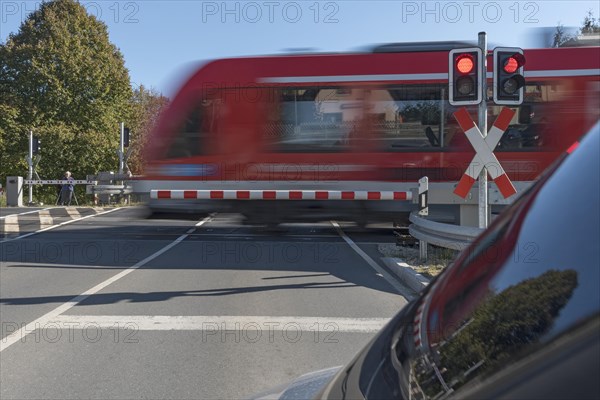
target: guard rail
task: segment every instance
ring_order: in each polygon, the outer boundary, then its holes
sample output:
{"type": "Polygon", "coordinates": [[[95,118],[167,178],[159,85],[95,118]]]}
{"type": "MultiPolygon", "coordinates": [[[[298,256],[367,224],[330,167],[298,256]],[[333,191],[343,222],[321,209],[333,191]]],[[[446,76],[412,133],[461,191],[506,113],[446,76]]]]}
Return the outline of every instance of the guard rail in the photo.
{"type": "MultiPolygon", "coordinates": [[[[409,227],[409,234],[426,244],[430,243],[434,245],[450,249],[458,250],[462,250],[468,246],[480,234],[485,230],[475,227],[470,227],[441,223],[433,221],[420,217],[417,213],[413,212],[409,218],[411,224],[409,227]]],[[[421,257],[426,257],[426,253],[421,252],[421,257]]]]}

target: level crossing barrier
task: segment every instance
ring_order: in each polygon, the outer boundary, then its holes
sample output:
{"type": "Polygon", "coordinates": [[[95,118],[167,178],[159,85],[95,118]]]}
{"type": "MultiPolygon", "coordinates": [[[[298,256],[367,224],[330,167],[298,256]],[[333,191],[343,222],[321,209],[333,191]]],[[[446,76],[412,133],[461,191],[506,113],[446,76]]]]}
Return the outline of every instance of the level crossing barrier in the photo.
{"type": "Polygon", "coordinates": [[[98,181],[90,180],[24,180],[24,184],[41,185],[65,185],[69,184],[76,185],[96,185],[98,181]]]}
{"type": "Polygon", "coordinates": [[[151,199],[181,199],[224,200],[375,200],[406,200],[410,201],[414,198],[412,191],[338,191],[316,190],[151,190],[150,195],[151,199]]]}

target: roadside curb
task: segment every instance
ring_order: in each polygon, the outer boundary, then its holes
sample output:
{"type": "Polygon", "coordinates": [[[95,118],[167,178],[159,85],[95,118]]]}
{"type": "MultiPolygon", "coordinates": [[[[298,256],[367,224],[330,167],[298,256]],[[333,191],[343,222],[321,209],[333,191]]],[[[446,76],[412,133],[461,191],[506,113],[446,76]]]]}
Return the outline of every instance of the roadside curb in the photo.
{"type": "Polygon", "coordinates": [[[400,280],[414,291],[419,292],[429,284],[430,280],[417,272],[412,268],[403,260],[399,258],[387,257],[382,257],[381,259],[384,263],[400,280]]]}

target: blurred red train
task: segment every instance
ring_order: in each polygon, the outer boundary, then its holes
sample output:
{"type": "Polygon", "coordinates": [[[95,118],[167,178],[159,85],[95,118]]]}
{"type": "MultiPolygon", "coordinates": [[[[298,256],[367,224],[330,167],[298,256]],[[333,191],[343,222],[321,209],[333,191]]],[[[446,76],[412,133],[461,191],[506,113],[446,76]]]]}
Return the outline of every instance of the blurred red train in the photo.
{"type": "MultiPolygon", "coordinates": [[[[152,190],[228,190],[330,190],[405,191],[415,187],[418,179],[427,175],[434,188],[437,182],[457,182],[471,161],[474,151],[452,116],[456,109],[448,104],[448,51],[466,44],[445,42],[383,45],[368,53],[291,55],[213,60],[197,70],[181,88],[159,120],[145,150],[147,166],[144,177],[136,182],[136,191],[148,193],[152,190]]],[[[534,179],[598,120],[600,110],[600,47],[594,47],[526,50],[524,104],[513,107],[517,112],[496,150],[497,157],[513,182],[521,187],[534,179]]],[[[240,212],[252,223],[275,223],[287,220],[320,220],[336,218],[363,223],[380,220],[389,221],[414,208],[414,204],[399,201],[289,200],[150,200],[149,207],[155,211],[240,212]]],[[[490,125],[502,108],[489,102],[489,121],[490,125]]],[[[488,53],[488,94],[491,99],[492,59],[488,53]]],[[[468,108],[475,120],[477,108],[468,108]]]]}

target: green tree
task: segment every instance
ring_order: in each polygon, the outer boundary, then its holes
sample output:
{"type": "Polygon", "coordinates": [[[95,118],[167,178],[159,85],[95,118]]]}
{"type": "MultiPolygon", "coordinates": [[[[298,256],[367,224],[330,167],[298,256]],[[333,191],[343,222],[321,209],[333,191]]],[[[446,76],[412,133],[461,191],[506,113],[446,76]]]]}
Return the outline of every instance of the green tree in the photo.
{"type": "Polygon", "coordinates": [[[589,10],[582,24],[582,29],[581,27],[580,31],[582,35],[591,34],[595,34],[600,33],[600,26],[599,22],[593,15],[593,14],[592,10],[589,10]]]}
{"type": "Polygon", "coordinates": [[[16,34],[11,34],[5,44],[0,46],[0,105],[10,112],[9,122],[0,124],[4,139],[2,143],[6,152],[2,158],[1,179],[8,174],[24,174],[20,161],[27,155],[27,132],[31,130],[42,139],[43,147],[39,172],[42,177],[58,177],[65,168],[71,169],[77,178],[105,169],[114,169],[117,163],[118,122],[126,119],[130,112],[131,88],[128,72],[124,65],[123,57],[119,50],[110,42],[106,25],[87,13],[83,6],[74,0],[55,0],[44,3],[23,22],[16,34]]]}
{"type": "Polygon", "coordinates": [[[575,31],[575,35],[568,34],[564,26],[560,23],[556,26],[553,38],[552,47],[560,47],[578,45],[592,45],[588,42],[591,36],[598,35],[600,32],[600,21],[594,17],[592,10],[589,10],[583,21],[581,28],[575,31]]]}
{"type": "Polygon", "coordinates": [[[573,39],[574,38],[573,36],[568,34],[566,31],[565,27],[561,24],[559,23],[556,27],[554,32],[553,39],[552,47],[560,47],[565,43],[573,39]]]}
{"type": "Polygon", "coordinates": [[[0,183],[4,184],[7,176],[17,173],[19,169],[22,171],[26,169],[27,165],[24,157],[14,157],[13,155],[23,151],[21,149],[27,149],[28,137],[25,133],[21,134],[21,127],[18,122],[19,116],[19,111],[14,107],[0,103],[0,183]]]}
{"type": "Polygon", "coordinates": [[[168,105],[169,99],[151,88],[149,89],[141,85],[138,88],[134,89],[131,101],[131,113],[128,125],[130,129],[130,146],[133,146],[132,153],[128,162],[128,166],[133,174],[138,174],[142,173],[144,165],[141,151],[145,145],[151,131],[156,124],[161,111],[168,105]]]}

